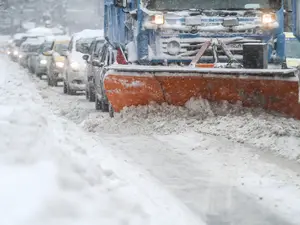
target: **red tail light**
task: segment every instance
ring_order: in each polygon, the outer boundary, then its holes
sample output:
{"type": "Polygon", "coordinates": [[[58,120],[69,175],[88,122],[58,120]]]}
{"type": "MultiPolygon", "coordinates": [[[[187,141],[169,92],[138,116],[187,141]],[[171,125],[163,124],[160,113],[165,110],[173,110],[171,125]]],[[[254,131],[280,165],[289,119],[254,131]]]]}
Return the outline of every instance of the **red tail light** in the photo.
{"type": "Polygon", "coordinates": [[[118,64],[127,64],[127,61],[125,56],[123,52],[119,47],[117,50],[117,54],[116,59],[118,64]]]}

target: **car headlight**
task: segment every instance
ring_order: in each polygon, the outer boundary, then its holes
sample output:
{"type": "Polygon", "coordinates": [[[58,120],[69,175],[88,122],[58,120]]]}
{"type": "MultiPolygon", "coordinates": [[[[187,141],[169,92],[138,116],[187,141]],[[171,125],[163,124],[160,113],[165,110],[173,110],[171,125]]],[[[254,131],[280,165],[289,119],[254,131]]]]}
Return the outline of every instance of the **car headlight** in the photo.
{"type": "Polygon", "coordinates": [[[158,25],[160,25],[164,24],[164,15],[162,14],[155,14],[157,15],[153,15],[151,18],[151,23],[158,25]]]}
{"type": "Polygon", "coordinates": [[[167,45],[167,50],[170,55],[175,55],[179,54],[180,50],[181,46],[180,48],[180,43],[178,41],[172,40],[174,41],[170,41],[167,45]]]}
{"type": "Polygon", "coordinates": [[[15,56],[19,54],[17,50],[16,49],[13,53],[15,56]]]}
{"type": "Polygon", "coordinates": [[[79,70],[80,66],[78,62],[72,62],[70,65],[73,70],[79,70]]]}
{"type": "Polygon", "coordinates": [[[22,58],[24,56],[20,54],[19,57],[20,58],[22,58]]]}
{"type": "Polygon", "coordinates": [[[62,62],[56,62],[56,67],[59,68],[63,68],[64,67],[64,63],[62,62]]]}
{"type": "Polygon", "coordinates": [[[43,59],[41,60],[40,61],[41,66],[42,65],[46,65],[47,64],[47,60],[43,59]]]}
{"type": "Polygon", "coordinates": [[[12,53],[9,51],[7,51],[7,54],[10,55],[12,53]]]}
{"type": "Polygon", "coordinates": [[[267,14],[263,14],[262,17],[262,22],[263,24],[267,24],[271,23],[276,22],[276,14],[272,13],[265,13],[267,14]]]}

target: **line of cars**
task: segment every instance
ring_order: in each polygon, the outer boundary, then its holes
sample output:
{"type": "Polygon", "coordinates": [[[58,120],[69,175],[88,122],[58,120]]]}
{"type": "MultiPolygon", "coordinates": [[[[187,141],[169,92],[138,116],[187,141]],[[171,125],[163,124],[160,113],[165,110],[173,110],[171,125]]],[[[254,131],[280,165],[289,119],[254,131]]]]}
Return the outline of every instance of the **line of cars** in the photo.
{"type": "Polygon", "coordinates": [[[107,67],[117,61],[118,52],[110,42],[105,40],[102,30],[84,30],[71,36],[46,35],[48,36],[26,35],[15,35],[7,49],[7,53],[13,61],[17,62],[23,67],[28,69],[32,74],[36,74],[38,77],[47,76],[47,81],[49,86],[58,86],[58,82],[63,82],[63,93],[73,95],[80,91],[84,91],[87,99],[91,102],[95,102],[95,109],[105,112],[109,112],[109,116],[113,117],[114,112],[106,96],[103,82],[107,67]]]}

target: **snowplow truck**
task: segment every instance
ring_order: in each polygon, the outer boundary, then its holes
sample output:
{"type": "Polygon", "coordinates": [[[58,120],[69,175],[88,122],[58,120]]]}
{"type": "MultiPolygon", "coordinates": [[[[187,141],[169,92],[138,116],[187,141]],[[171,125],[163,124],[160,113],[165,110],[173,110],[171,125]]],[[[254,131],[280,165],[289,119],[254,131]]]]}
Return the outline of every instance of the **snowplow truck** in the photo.
{"type": "Polygon", "coordinates": [[[117,49],[117,62],[109,66],[103,82],[107,97],[113,110],[118,112],[127,106],[147,105],[152,102],[182,106],[193,97],[219,102],[224,101],[234,104],[238,102],[247,107],[258,107],[300,120],[299,77],[299,68],[287,68],[285,56],[285,16],[293,14],[293,23],[294,35],[299,38],[299,27],[300,17],[299,0],[288,1],[292,10],[285,10],[286,1],[280,0],[218,0],[211,1],[200,0],[105,0],[104,15],[104,27],[106,39],[117,49]]]}

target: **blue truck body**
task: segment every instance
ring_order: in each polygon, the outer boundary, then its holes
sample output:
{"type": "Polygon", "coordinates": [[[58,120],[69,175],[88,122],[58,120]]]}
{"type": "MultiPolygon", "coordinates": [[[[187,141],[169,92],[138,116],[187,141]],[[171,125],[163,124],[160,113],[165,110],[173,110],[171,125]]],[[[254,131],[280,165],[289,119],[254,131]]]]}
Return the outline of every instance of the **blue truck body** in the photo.
{"type": "Polygon", "coordinates": [[[293,33],[296,38],[300,41],[300,0],[293,0],[292,3],[292,12],[293,16],[292,14],[293,22],[293,33]]]}
{"type": "MultiPolygon", "coordinates": [[[[204,41],[213,38],[218,38],[225,41],[234,38],[243,38],[235,42],[231,42],[232,53],[236,56],[241,56],[241,46],[245,43],[268,43],[268,59],[269,63],[282,64],[285,60],[285,46],[284,23],[284,0],[281,0],[280,6],[272,9],[266,13],[271,12],[276,15],[274,23],[278,25],[261,28],[262,24],[260,24],[261,17],[257,16],[265,13],[258,9],[253,11],[256,16],[247,16],[241,15],[247,10],[235,9],[226,9],[227,13],[232,12],[236,13],[239,23],[245,27],[241,31],[235,32],[230,29],[225,31],[218,32],[213,30],[205,32],[205,28],[209,29],[212,25],[220,28],[223,22],[225,17],[218,13],[224,12],[224,9],[220,10],[215,10],[216,15],[209,16],[209,12],[202,14],[204,11],[195,16],[192,15],[202,10],[191,11],[187,10],[177,11],[172,10],[168,11],[149,10],[145,7],[142,0],[130,0],[124,8],[116,6],[114,0],[105,0],[104,13],[104,27],[105,35],[111,41],[126,46],[134,46],[127,49],[130,61],[134,61],[140,64],[181,63],[190,63],[204,41]],[[165,23],[161,25],[151,24],[150,19],[157,14],[163,14],[165,23]],[[179,49],[177,54],[168,54],[173,51],[169,44],[173,41],[179,44],[179,49]],[[193,25],[193,20],[197,20],[194,25],[186,26],[187,20],[193,25]],[[248,25],[252,29],[246,29],[248,25]]],[[[212,56],[203,57],[203,61],[211,62],[212,56]]],[[[296,2],[300,0],[293,0],[293,8],[295,9],[296,2]]],[[[293,10],[294,18],[294,25],[297,16],[293,10]]],[[[296,29],[293,30],[296,37],[300,36],[296,34],[296,29]]]]}

